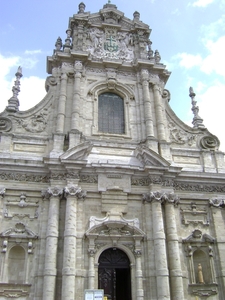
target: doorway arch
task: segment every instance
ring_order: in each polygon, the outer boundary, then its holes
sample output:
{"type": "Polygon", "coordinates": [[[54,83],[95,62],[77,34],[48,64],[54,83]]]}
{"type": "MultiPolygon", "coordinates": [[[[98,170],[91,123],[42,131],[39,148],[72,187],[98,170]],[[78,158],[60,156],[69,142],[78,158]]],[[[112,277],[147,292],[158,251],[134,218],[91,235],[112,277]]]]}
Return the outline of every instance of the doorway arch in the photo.
{"type": "Polygon", "coordinates": [[[129,258],[125,252],[117,248],[108,248],[102,252],[99,258],[98,275],[98,288],[104,290],[105,297],[106,295],[109,300],[131,300],[131,281],[130,262],[129,258]]]}

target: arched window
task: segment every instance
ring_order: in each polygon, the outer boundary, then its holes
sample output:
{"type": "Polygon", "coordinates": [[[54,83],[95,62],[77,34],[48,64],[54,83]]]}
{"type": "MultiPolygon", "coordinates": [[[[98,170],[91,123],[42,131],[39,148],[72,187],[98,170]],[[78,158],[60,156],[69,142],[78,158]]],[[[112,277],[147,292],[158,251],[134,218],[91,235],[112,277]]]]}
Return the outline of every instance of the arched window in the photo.
{"type": "Polygon", "coordinates": [[[98,130],[99,132],[115,134],[124,134],[125,132],[124,110],[124,102],[122,98],[116,94],[112,93],[104,93],[100,95],[99,94],[98,103],[98,130]]]}

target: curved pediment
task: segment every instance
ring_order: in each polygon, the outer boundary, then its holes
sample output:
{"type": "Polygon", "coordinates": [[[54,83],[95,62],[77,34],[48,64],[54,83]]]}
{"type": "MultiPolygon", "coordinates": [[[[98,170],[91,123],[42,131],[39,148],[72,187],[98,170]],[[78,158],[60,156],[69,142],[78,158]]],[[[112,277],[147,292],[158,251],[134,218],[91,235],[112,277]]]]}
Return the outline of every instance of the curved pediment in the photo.
{"type": "Polygon", "coordinates": [[[209,150],[218,150],[220,145],[219,139],[214,135],[209,132],[207,128],[203,125],[199,127],[191,127],[186,124],[181,120],[178,117],[172,110],[168,103],[166,109],[168,125],[169,134],[171,143],[173,149],[173,145],[180,148],[185,148],[209,150]]]}
{"type": "Polygon", "coordinates": [[[109,236],[112,237],[120,236],[127,237],[131,237],[133,236],[143,238],[146,234],[140,229],[138,227],[129,225],[128,222],[122,221],[112,220],[110,220],[94,226],[87,230],[86,235],[88,237],[92,236],[101,237],[109,236]]]}
{"type": "Polygon", "coordinates": [[[151,166],[163,168],[169,168],[170,164],[170,163],[161,156],[152,150],[145,146],[140,146],[136,148],[135,153],[135,154],[139,161],[141,161],[144,166],[151,166]]]}
{"type": "Polygon", "coordinates": [[[0,237],[15,238],[25,238],[34,239],[38,238],[38,235],[36,234],[31,230],[25,226],[26,225],[21,222],[19,222],[15,224],[14,228],[9,228],[5,230],[1,233],[0,232],[0,237]]]}
{"type": "Polygon", "coordinates": [[[90,142],[84,142],[70,149],[63,154],[62,154],[60,158],[62,161],[65,160],[86,160],[89,153],[90,153],[93,146],[90,142]]]}
{"type": "Polygon", "coordinates": [[[124,167],[133,165],[132,166],[136,168],[141,169],[148,167],[159,169],[170,169],[170,163],[158,154],[152,150],[145,146],[131,147],[128,148],[126,145],[113,146],[109,145],[102,145],[100,144],[96,145],[90,142],[84,142],[70,149],[60,156],[61,161],[82,161],[88,164],[97,166],[97,165],[101,166],[104,162],[109,167],[111,166],[120,165],[124,167]]]}

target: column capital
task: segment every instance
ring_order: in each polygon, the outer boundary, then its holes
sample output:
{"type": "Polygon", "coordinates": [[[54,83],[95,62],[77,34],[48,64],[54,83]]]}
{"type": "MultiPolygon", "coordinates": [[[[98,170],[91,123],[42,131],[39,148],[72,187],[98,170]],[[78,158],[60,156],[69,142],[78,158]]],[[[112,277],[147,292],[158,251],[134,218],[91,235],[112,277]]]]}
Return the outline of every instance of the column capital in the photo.
{"type": "Polygon", "coordinates": [[[97,251],[93,248],[89,248],[88,251],[90,257],[94,257],[94,256],[96,252],[97,251]]]}
{"type": "Polygon", "coordinates": [[[136,249],[133,251],[136,257],[141,257],[142,255],[142,251],[140,249],[136,249]]]}
{"type": "Polygon", "coordinates": [[[148,202],[152,203],[153,202],[157,202],[161,204],[174,204],[174,206],[177,206],[179,202],[180,198],[175,194],[172,192],[173,193],[168,193],[156,191],[152,192],[143,194],[143,200],[144,202],[148,202]]]}
{"type": "Polygon", "coordinates": [[[42,193],[42,198],[45,199],[50,199],[52,197],[57,197],[61,198],[63,194],[63,188],[55,187],[49,187],[45,190],[42,190],[41,195],[42,193]]]}
{"type": "Polygon", "coordinates": [[[3,198],[5,195],[5,190],[6,192],[5,187],[0,187],[0,196],[3,198]]]}
{"type": "Polygon", "coordinates": [[[86,191],[83,191],[81,188],[81,187],[73,185],[70,185],[66,187],[65,188],[64,190],[66,198],[68,195],[71,196],[75,196],[79,199],[83,199],[86,198],[86,191]]]}
{"type": "Polygon", "coordinates": [[[76,72],[81,73],[83,70],[83,65],[81,61],[75,61],[74,66],[75,73],[76,72]]]}
{"type": "Polygon", "coordinates": [[[212,206],[218,208],[222,208],[220,207],[224,208],[225,206],[225,200],[222,198],[217,197],[209,199],[209,206],[212,206]]]}
{"type": "Polygon", "coordinates": [[[61,80],[65,79],[66,80],[68,76],[69,75],[65,72],[64,71],[61,75],[61,80]]]}
{"type": "Polygon", "coordinates": [[[147,69],[142,69],[141,72],[141,77],[142,81],[145,81],[143,82],[149,81],[149,73],[147,69]]]}

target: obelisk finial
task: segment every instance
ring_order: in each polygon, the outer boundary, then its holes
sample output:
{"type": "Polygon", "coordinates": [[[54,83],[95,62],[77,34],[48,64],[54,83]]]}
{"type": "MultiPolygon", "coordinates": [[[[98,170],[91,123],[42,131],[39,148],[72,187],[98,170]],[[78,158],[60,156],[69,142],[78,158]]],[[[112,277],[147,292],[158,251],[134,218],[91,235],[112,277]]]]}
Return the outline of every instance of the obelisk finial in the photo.
{"type": "Polygon", "coordinates": [[[192,100],[192,109],[194,116],[192,123],[194,126],[194,128],[205,128],[204,124],[203,123],[203,119],[198,115],[199,111],[199,107],[195,104],[197,104],[197,100],[196,102],[195,99],[196,94],[195,94],[193,89],[191,86],[189,89],[189,95],[192,100]]]}
{"type": "Polygon", "coordinates": [[[15,75],[16,77],[16,81],[15,79],[14,85],[12,89],[13,95],[8,101],[8,106],[6,108],[7,111],[14,112],[18,111],[19,104],[18,95],[20,91],[20,80],[23,75],[22,74],[22,68],[19,66],[15,75]]]}

